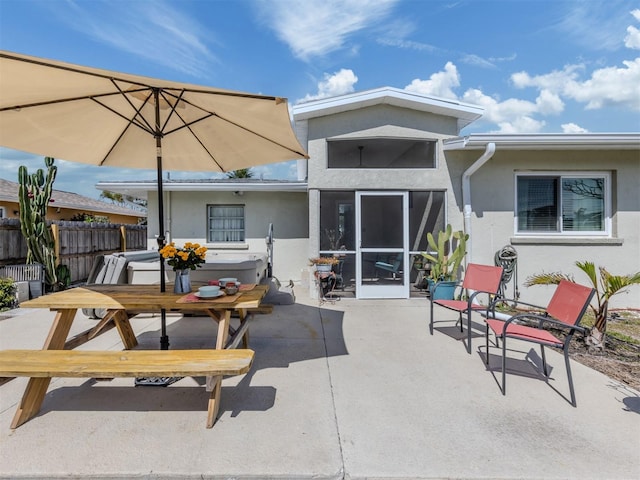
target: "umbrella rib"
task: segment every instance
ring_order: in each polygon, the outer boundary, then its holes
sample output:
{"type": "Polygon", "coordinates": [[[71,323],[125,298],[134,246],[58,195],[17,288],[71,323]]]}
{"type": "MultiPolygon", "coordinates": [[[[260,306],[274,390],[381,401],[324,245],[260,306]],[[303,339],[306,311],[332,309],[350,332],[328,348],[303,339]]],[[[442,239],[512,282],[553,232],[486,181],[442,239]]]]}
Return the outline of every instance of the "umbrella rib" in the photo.
{"type": "Polygon", "coordinates": [[[28,104],[17,105],[13,105],[5,107],[0,107],[0,112],[8,111],[13,110],[18,110],[35,107],[71,102],[81,100],[95,100],[97,98],[107,97],[116,95],[120,94],[116,92],[107,92],[109,93],[104,93],[80,96],[76,97],[72,97],[47,101],[36,102],[28,104]]]}
{"type": "MultiPolygon", "coordinates": [[[[164,131],[170,120],[172,115],[175,113],[182,122],[185,123],[181,116],[177,113],[176,109],[180,101],[184,101],[182,98],[186,90],[181,90],[179,95],[177,96],[164,91],[165,90],[160,89],[159,94],[162,95],[163,100],[167,102],[168,105],[171,105],[171,110],[160,130],[164,136],[164,131]],[[173,105],[169,100],[169,95],[175,99],[175,103],[173,105]]],[[[188,101],[184,103],[189,103],[188,101]]]]}
{"type": "Polygon", "coordinates": [[[136,108],[129,98],[127,94],[130,93],[147,92],[151,89],[148,88],[132,90],[126,92],[122,90],[115,80],[112,77],[111,81],[114,86],[131,107],[135,112],[135,116],[131,119],[122,115],[121,116],[132,123],[138,126],[149,133],[155,135],[156,133],[150,122],[142,115],[140,113],[142,109],[149,101],[152,95],[147,95],[142,104],[140,108],[136,108]],[[137,118],[139,118],[143,121],[138,120],[139,123],[133,121],[137,118]],[[146,129],[142,124],[142,121],[146,125],[146,129]]]}
{"type": "Polygon", "coordinates": [[[138,115],[140,110],[136,110],[136,114],[134,118],[129,118],[119,112],[111,107],[103,103],[98,100],[92,98],[93,101],[100,105],[104,108],[110,111],[128,122],[125,131],[127,130],[130,125],[134,125],[151,134],[155,134],[151,127],[146,120],[144,116],[138,115]],[[143,118],[144,124],[137,120],[137,117],[143,118]]]}
{"type": "Polygon", "coordinates": [[[112,109],[108,106],[101,103],[96,100],[93,100],[127,121],[127,124],[109,150],[100,162],[102,166],[120,141],[131,125],[134,125],[155,136],[156,132],[151,127],[144,116],[139,113],[148,102],[151,96],[146,97],[139,109],[136,108],[126,95],[114,81],[114,85],[136,113],[134,117],[128,118],[116,111],[112,109]],[[141,124],[139,118],[141,118],[147,126],[147,128],[141,124]]]}

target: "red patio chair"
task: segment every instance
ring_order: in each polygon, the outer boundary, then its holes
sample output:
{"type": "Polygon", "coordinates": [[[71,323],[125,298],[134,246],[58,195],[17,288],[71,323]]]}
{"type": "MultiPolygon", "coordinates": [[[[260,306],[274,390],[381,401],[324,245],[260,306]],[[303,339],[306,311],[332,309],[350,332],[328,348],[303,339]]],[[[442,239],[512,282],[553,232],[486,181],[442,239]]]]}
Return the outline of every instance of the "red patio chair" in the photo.
{"type": "Polygon", "coordinates": [[[493,266],[470,263],[467,266],[463,281],[458,286],[468,293],[468,300],[443,300],[441,299],[433,300],[433,294],[437,288],[437,283],[431,291],[430,299],[430,332],[433,336],[434,322],[434,304],[459,313],[460,331],[463,332],[463,314],[466,314],[467,322],[467,348],[469,355],[471,351],[471,312],[484,310],[488,312],[493,309],[497,296],[503,271],[502,266],[493,266]],[[483,305],[479,303],[478,298],[480,295],[486,296],[486,303],[483,305]]]}
{"type": "Polygon", "coordinates": [[[563,279],[559,284],[546,309],[522,302],[517,303],[542,309],[543,313],[539,314],[527,313],[516,314],[505,321],[492,318],[486,318],[486,364],[489,365],[489,330],[493,332],[496,338],[496,347],[499,347],[499,339],[502,339],[502,379],[501,392],[506,396],[506,338],[512,338],[539,344],[541,348],[541,355],[544,375],[548,378],[544,346],[548,346],[562,349],[564,354],[572,405],[576,407],[576,402],[569,360],[569,345],[572,337],[576,331],[583,334],[588,330],[578,325],[588,307],[596,290],[563,279]],[[565,339],[561,340],[543,327],[553,326],[567,331],[565,339]],[[521,324],[524,319],[537,324],[537,326],[529,326],[521,324]]]}

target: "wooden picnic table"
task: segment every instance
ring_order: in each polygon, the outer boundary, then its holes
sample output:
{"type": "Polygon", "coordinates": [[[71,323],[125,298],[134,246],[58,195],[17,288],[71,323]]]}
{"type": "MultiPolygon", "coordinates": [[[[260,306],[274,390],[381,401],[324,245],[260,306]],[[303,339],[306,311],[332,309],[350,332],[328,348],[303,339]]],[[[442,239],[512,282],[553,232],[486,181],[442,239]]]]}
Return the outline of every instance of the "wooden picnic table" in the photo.
{"type": "MultiPolygon", "coordinates": [[[[248,324],[251,310],[258,309],[269,287],[263,285],[244,285],[237,294],[210,299],[200,299],[192,294],[176,294],[172,292],[160,292],[159,285],[108,285],[100,284],[74,288],[42,296],[22,303],[23,308],[46,308],[56,312],[54,320],[43,346],[42,350],[70,350],[95,337],[113,325],[117,328],[125,349],[133,349],[138,343],[129,319],[139,313],[155,313],[160,311],[203,314],[210,317],[218,324],[215,350],[236,348],[242,339],[244,348],[248,348],[248,324]],[[106,315],[92,328],[68,340],[68,336],[78,309],[106,309],[106,315]],[[238,312],[239,326],[235,329],[231,325],[232,312],[238,312]]],[[[37,414],[44,399],[51,377],[30,379],[10,428],[16,428],[37,414]]],[[[212,426],[219,407],[222,375],[207,379],[207,390],[213,390],[212,398],[215,403],[210,410],[208,426],[212,426]]]]}

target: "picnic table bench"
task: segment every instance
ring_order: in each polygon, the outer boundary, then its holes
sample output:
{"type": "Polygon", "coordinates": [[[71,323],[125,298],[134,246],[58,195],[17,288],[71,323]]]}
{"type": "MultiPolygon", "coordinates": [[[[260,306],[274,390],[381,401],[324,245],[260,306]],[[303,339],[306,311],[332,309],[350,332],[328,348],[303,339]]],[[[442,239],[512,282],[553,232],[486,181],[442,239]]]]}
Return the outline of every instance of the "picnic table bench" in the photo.
{"type": "MultiPolygon", "coordinates": [[[[73,378],[93,378],[203,376],[208,377],[207,390],[211,393],[208,405],[207,428],[212,428],[217,414],[218,402],[215,395],[220,392],[208,379],[215,376],[218,382],[223,375],[240,375],[249,371],[254,357],[254,351],[247,349],[232,349],[218,350],[135,350],[113,351],[49,350],[0,350],[0,376],[9,376],[39,378],[66,377],[73,378]]],[[[39,407],[29,400],[33,397],[27,391],[16,412],[11,428],[16,428],[37,413],[39,407]]]]}
{"type": "Polygon", "coordinates": [[[6,351],[0,354],[0,378],[21,376],[30,378],[10,428],[17,428],[37,414],[43,401],[52,377],[81,377],[98,378],[121,377],[148,377],[155,378],[189,376],[207,376],[207,391],[211,392],[209,399],[207,428],[213,427],[219,408],[223,376],[246,373],[251,365],[254,353],[248,349],[248,326],[252,310],[259,309],[267,290],[266,286],[255,285],[234,295],[202,300],[194,296],[159,291],[157,286],[137,285],[93,285],[56,292],[24,303],[31,308],[46,308],[57,312],[42,350],[6,351]],[[217,324],[216,347],[211,350],[133,350],[138,343],[129,319],[138,313],[154,313],[161,310],[172,312],[194,312],[207,315],[217,324]],[[72,349],[104,332],[112,326],[116,327],[126,351],[77,351],[72,349]],[[106,313],[96,326],[69,339],[70,330],[78,310],[84,308],[104,308],[106,313]],[[235,328],[231,326],[232,312],[239,314],[239,325],[235,328]],[[236,349],[241,341],[245,349],[236,349]]]}

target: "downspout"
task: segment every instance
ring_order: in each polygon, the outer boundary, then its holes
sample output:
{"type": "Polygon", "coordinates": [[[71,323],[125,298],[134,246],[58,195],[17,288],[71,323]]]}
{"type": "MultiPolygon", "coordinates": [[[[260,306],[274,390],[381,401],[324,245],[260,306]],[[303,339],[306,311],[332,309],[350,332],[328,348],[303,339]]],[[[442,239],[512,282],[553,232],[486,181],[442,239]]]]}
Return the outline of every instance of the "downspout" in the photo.
{"type": "Polygon", "coordinates": [[[471,262],[472,258],[472,242],[473,238],[471,234],[471,217],[472,211],[471,198],[470,177],[490,159],[491,159],[495,152],[496,147],[494,142],[489,142],[486,146],[485,152],[462,174],[462,193],[463,205],[464,227],[464,232],[469,235],[468,248],[468,254],[465,258],[467,263],[471,262]]]}

